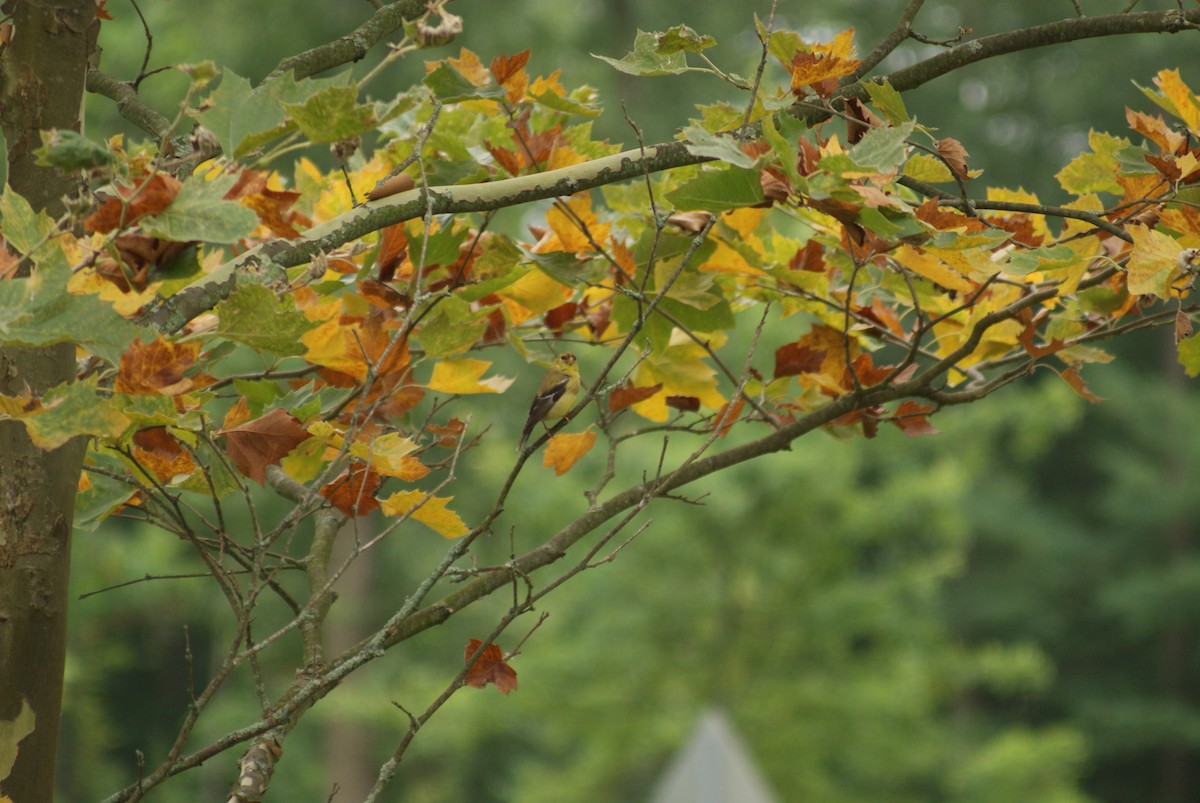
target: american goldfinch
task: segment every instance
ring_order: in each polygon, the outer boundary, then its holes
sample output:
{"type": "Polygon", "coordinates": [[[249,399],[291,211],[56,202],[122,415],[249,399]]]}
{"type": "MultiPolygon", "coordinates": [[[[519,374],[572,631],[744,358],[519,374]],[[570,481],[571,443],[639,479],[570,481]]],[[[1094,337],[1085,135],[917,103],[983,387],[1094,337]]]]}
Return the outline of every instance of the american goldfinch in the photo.
{"type": "Polygon", "coordinates": [[[562,418],[572,407],[580,389],[581,382],[575,354],[567,352],[557,355],[543,377],[530,408],[517,451],[523,451],[535,424],[562,418]]]}

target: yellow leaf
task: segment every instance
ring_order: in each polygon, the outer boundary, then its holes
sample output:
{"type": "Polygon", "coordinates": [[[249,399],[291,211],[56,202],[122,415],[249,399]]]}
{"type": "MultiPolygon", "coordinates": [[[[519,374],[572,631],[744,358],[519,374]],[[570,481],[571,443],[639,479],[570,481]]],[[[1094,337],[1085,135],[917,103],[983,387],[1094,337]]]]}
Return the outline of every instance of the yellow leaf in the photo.
{"type": "Polygon", "coordinates": [[[1178,270],[1180,253],[1183,249],[1179,243],[1167,235],[1150,229],[1143,225],[1128,225],[1128,230],[1134,241],[1133,250],[1127,265],[1127,285],[1130,292],[1137,295],[1151,294],[1167,299],[1169,292],[1168,287],[1171,276],[1178,270]]]}
{"type": "Polygon", "coordinates": [[[1153,81],[1161,90],[1173,106],[1177,116],[1184,121],[1192,132],[1200,134],[1200,109],[1197,105],[1196,99],[1189,88],[1182,80],[1178,69],[1160,71],[1153,81]]]}
{"type": "Polygon", "coordinates": [[[961,273],[956,271],[936,256],[908,245],[902,245],[893,255],[897,262],[907,269],[948,289],[964,292],[971,292],[975,286],[961,273]]]}
{"type": "MultiPolygon", "coordinates": [[[[1041,204],[1037,196],[1022,189],[1012,190],[997,188],[987,188],[987,199],[993,201],[1001,201],[1037,205],[1041,204]]],[[[1043,215],[1029,215],[1035,234],[1044,238],[1050,238],[1050,233],[1043,215]]]]}
{"type": "Polygon", "coordinates": [[[507,303],[506,307],[514,325],[521,323],[535,316],[566,302],[571,297],[571,290],[540,270],[532,269],[497,294],[507,301],[514,302],[519,308],[507,303]]]}
{"type": "Polygon", "coordinates": [[[559,434],[550,439],[546,447],[543,458],[543,465],[554,467],[556,475],[561,475],[565,473],[581,458],[590,451],[596,440],[596,433],[590,429],[582,433],[576,434],[559,434]]]}
{"type": "Polygon", "coordinates": [[[482,393],[502,393],[514,382],[513,378],[495,376],[483,379],[483,375],[491,365],[490,362],[466,358],[462,359],[443,359],[435,365],[431,379],[427,386],[431,391],[462,395],[482,393]]]}
{"type": "Polygon", "coordinates": [[[854,28],[839,33],[833,42],[815,45],[809,53],[800,51],[795,54],[789,67],[791,71],[791,88],[793,92],[799,92],[806,86],[828,79],[851,74],[860,64],[859,60],[852,58],[854,28]]]}
{"type": "Polygon", "coordinates": [[[446,507],[453,497],[436,497],[420,491],[399,491],[380,501],[380,506],[383,513],[389,516],[402,516],[411,514],[411,518],[424,524],[445,538],[452,539],[466,534],[469,530],[458,515],[446,507]]]}
{"type": "Polygon", "coordinates": [[[600,223],[597,214],[592,210],[591,192],[584,192],[565,201],[565,205],[569,208],[569,212],[564,210],[557,204],[549,210],[546,221],[550,232],[537,243],[533,250],[537,253],[560,251],[576,252],[595,250],[590,241],[602,244],[606,242],[611,227],[611,223],[600,223]]]}
{"type": "Polygon", "coordinates": [[[371,438],[367,443],[361,440],[354,443],[350,450],[351,454],[369,463],[379,474],[396,477],[410,482],[418,480],[429,473],[429,469],[410,454],[419,447],[413,440],[394,432],[371,438]]]}
{"type": "Polygon", "coordinates": [[[310,363],[332,369],[359,379],[365,379],[367,372],[366,358],[360,342],[355,339],[353,329],[340,320],[340,305],[334,304],[305,309],[305,314],[311,320],[328,317],[322,324],[304,333],[301,337],[301,343],[308,349],[304,357],[310,363]]]}
{"type": "Polygon", "coordinates": [[[661,383],[663,387],[661,392],[631,407],[638,415],[653,421],[665,421],[670,413],[666,401],[669,396],[689,396],[698,398],[702,405],[717,409],[727,401],[717,390],[716,371],[703,361],[704,351],[689,340],[682,344],[669,346],[663,354],[652,354],[639,367],[634,380],[635,386],[646,387],[661,383]]]}

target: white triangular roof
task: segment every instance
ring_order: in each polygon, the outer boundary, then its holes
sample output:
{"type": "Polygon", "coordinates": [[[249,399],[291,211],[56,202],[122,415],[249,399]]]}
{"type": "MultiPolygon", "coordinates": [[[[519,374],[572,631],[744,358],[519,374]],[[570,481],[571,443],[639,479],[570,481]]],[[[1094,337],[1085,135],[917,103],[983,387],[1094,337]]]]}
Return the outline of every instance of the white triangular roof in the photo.
{"type": "Polygon", "coordinates": [[[677,756],[659,783],[650,803],[776,803],[776,799],[761,777],[728,719],[723,713],[713,710],[702,716],[688,744],[677,756]]]}

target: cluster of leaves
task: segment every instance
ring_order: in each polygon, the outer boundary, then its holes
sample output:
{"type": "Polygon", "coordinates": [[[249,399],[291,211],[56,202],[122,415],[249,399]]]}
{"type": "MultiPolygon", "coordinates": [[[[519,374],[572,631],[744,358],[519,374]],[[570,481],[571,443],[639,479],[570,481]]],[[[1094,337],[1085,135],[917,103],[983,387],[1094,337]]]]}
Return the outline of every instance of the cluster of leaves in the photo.
{"type": "MultiPolygon", "coordinates": [[[[1051,208],[1019,189],[966,194],[977,179],[962,145],[914,119],[887,80],[857,84],[852,30],[814,46],[794,33],[760,28],[765,50],[784,80],[756,88],[746,108],[714,103],[681,133],[683,158],[670,173],[651,174],[648,146],[621,155],[647,165],[639,180],[616,184],[593,164],[610,164],[618,148],[592,138],[593,92],[527,73],[528,52],[483,61],[471,52],[429,63],[423,85],[388,102],[362,101],[362,87],[348,77],[319,80],[277,75],[257,88],[227,71],[211,92],[212,70],[192,67],[191,116],[224,153],[179,179],[162,153],[50,134],[43,148],[44,161],[83,174],[102,199],[88,214],[53,221],[7,189],[0,199],[0,343],[31,347],[74,342],[81,352],[79,378],[45,394],[0,398],[0,416],[22,421],[36,444],[50,450],[79,435],[93,439],[78,505],[79,524],[92,527],[113,513],[147,519],[194,542],[214,572],[249,570],[248,581],[223,574],[240,617],[280,570],[298,565],[289,534],[312,512],[332,508],[348,519],[377,511],[388,521],[372,544],[412,519],[448,538],[478,535],[500,514],[469,528],[450,506],[455,463],[483,439],[446,407],[456,397],[505,393],[513,383],[478,354],[500,345],[533,360],[548,340],[570,341],[588,350],[589,401],[599,401],[582,434],[554,436],[544,461],[561,474],[606,436],[610,454],[627,438],[674,429],[695,435],[698,453],[732,432],[791,440],[818,425],[872,435],[887,422],[914,436],[935,431],[928,418],[943,405],[975,401],[1046,363],[1087,396],[1079,367],[1108,358],[1094,343],[1134,328],[1175,320],[1181,360],[1190,374],[1200,373],[1200,355],[1185,306],[1200,229],[1197,211],[1199,102],[1175,71],[1160,72],[1147,96],[1183,125],[1130,110],[1134,140],[1093,133],[1090,148],[1058,175],[1072,202],[1051,208]],[[250,499],[247,481],[271,485],[297,505],[275,525],[238,538],[225,527],[226,499],[250,499]],[[267,166],[297,143],[335,143],[344,158],[365,135],[374,149],[327,174],[305,159],[286,177],[267,166]],[[527,239],[494,231],[490,210],[539,198],[555,199],[527,239]],[[179,325],[162,324],[158,311],[197,290],[212,301],[179,325]],[[398,164],[419,188],[356,207],[398,164]],[[404,208],[416,210],[377,226],[364,216],[404,208]],[[458,208],[438,207],[449,185],[458,208]]],[[[682,27],[639,35],[633,52],[612,65],[643,76],[702,69],[750,90],[747,79],[720,71],[704,54],[716,41],[682,27]]],[[[503,402],[495,419],[518,420],[523,402],[503,402]]]]}

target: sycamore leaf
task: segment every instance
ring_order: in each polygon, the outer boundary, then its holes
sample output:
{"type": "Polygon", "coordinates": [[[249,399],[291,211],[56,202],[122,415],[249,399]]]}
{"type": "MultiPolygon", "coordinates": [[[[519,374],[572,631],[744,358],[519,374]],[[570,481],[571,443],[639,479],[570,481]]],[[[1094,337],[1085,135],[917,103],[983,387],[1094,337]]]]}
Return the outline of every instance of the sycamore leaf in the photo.
{"type": "Polygon", "coordinates": [[[646,32],[639,29],[635,38],[634,49],[619,60],[595,54],[593,56],[609,64],[621,72],[638,76],[680,74],[688,69],[685,52],[681,49],[668,52],[660,52],[659,38],[665,34],[646,32]]]}
{"type": "Polygon", "coordinates": [[[1088,138],[1092,153],[1081,153],[1057,173],[1055,177],[1065,191],[1078,195],[1095,192],[1106,192],[1120,196],[1124,192],[1117,180],[1117,151],[1131,145],[1129,140],[1091,131],[1088,138]]]}
{"type": "Polygon", "coordinates": [[[689,153],[699,156],[708,156],[739,167],[749,168],[754,165],[755,159],[746,154],[732,138],[713,135],[697,124],[684,129],[682,133],[687,142],[686,146],[689,153]]]}
{"type": "Polygon", "coordinates": [[[483,393],[502,393],[514,382],[513,378],[493,376],[483,380],[483,375],[492,364],[486,361],[466,358],[462,359],[443,359],[435,364],[432,376],[426,387],[431,391],[460,395],[483,393]]]}
{"type": "Polygon", "coordinates": [[[83,435],[89,435],[102,438],[116,438],[124,432],[131,422],[121,411],[120,402],[112,396],[99,394],[99,377],[94,375],[84,380],[59,385],[49,390],[40,398],[0,396],[0,419],[16,419],[22,421],[33,444],[40,449],[51,450],[58,448],[73,438],[83,435]]]}
{"type": "Polygon", "coordinates": [[[367,463],[381,475],[395,477],[410,482],[416,481],[429,474],[429,469],[411,454],[419,447],[413,440],[395,433],[388,433],[365,440],[359,440],[352,444],[350,450],[351,454],[367,463]]]}
{"type": "Polygon", "coordinates": [[[1182,340],[1178,344],[1178,362],[1184,369],[1188,376],[1194,378],[1200,375],[1200,336],[1193,336],[1182,340]]]}
{"type": "Polygon", "coordinates": [[[223,198],[237,182],[237,176],[227,174],[208,180],[199,175],[193,175],[186,180],[173,200],[165,210],[142,221],[141,228],[145,235],[179,242],[195,240],[216,243],[233,243],[251,234],[258,225],[258,216],[249,208],[234,201],[228,201],[223,198]]]}
{"type": "Polygon", "coordinates": [[[296,356],[305,353],[302,336],[317,325],[296,310],[295,301],[291,296],[280,297],[267,287],[256,284],[239,284],[233,294],[216,307],[219,322],[215,334],[224,338],[245,344],[259,351],[281,356],[296,356]]]}
{"type": "Polygon", "coordinates": [[[390,516],[400,516],[409,515],[447,539],[457,538],[468,533],[469,529],[457,514],[447,508],[453,497],[436,497],[421,491],[399,491],[380,501],[381,509],[384,514],[390,516]]]}
{"type": "MultiPolygon", "coordinates": [[[[464,679],[466,685],[476,688],[483,688],[490,683],[495,685],[498,691],[506,695],[517,689],[517,673],[503,659],[503,652],[499,646],[493,643],[487,645],[471,665],[464,679]]],[[[464,662],[470,661],[484,643],[478,639],[470,639],[465,650],[464,662]]]]}
{"type": "Polygon", "coordinates": [[[356,461],[348,467],[335,479],[321,488],[320,492],[335,508],[348,517],[363,516],[379,508],[379,503],[374,495],[381,482],[379,474],[369,467],[356,461]]]}
{"type": "Polygon", "coordinates": [[[1169,297],[1168,281],[1179,268],[1179,258],[1183,248],[1180,243],[1168,235],[1138,224],[1128,226],[1128,230],[1134,241],[1133,250],[1127,265],[1127,285],[1131,293],[1138,295],[1152,294],[1164,299],[1169,297]]]}
{"type": "Polygon", "coordinates": [[[595,431],[589,430],[579,434],[563,433],[556,435],[550,439],[546,447],[543,458],[543,465],[554,468],[557,476],[565,473],[581,458],[589,452],[594,445],[597,437],[595,431]]]}
{"type": "Polygon", "coordinates": [[[874,105],[882,112],[888,123],[894,126],[899,125],[909,120],[909,116],[900,93],[894,88],[886,78],[877,78],[863,84],[874,105]]]}
{"type": "Polygon", "coordinates": [[[608,407],[612,414],[649,398],[662,390],[662,383],[640,388],[628,383],[613,389],[608,396],[608,407]]]}
{"type": "Polygon", "coordinates": [[[696,210],[701,209],[715,212],[752,206],[763,202],[764,198],[758,170],[732,166],[722,169],[703,171],[699,176],[667,194],[666,198],[680,210],[696,210]]]}
{"type": "Polygon", "coordinates": [[[120,361],[114,388],[118,393],[131,394],[144,394],[173,396],[190,391],[198,384],[196,379],[184,375],[192,368],[200,354],[200,344],[196,342],[176,343],[159,337],[149,343],[144,344],[137,338],[123,354],[120,361]]]}
{"type": "Polygon", "coordinates": [[[234,463],[243,474],[261,485],[264,481],[266,467],[279,461],[310,436],[292,415],[281,409],[275,409],[263,416],[219,433],[225,437],[227,451],[234,463]]]}
{"type": "Polygon", "coordinates": [[[663,33],[657,34],[657,52],[664,55],[669,55],[680,51],[699,52],[717,44],[716,40],[710,35],[698,33],[686,25],[675,25],[663,33]]]}
{"type": "Polygon", "coordinates": [[[315,93],[300,104],[283,103],[282,106],[304,135],[312,142],[318,144],[329,143],[353,138],[373,129],[377,124],[374,107],[358,103],[358,86],[352,81],[349,85],[325,88],[315,93]]]}

